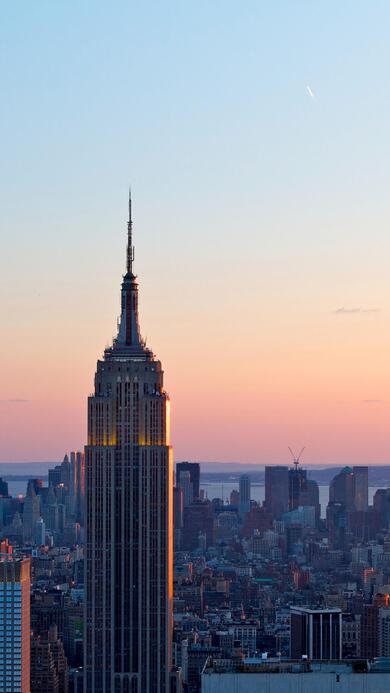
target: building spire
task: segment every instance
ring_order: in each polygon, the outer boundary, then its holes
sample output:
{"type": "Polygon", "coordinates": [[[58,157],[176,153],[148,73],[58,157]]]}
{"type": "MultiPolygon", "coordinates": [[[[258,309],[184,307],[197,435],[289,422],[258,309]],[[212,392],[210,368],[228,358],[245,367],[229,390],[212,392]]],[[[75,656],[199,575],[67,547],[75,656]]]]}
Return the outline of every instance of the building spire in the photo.
{"type": "Polygon", "coordinates": [[[112,358],[125,356],[128,357],[133,356],[137,358],[149,358],[151,352],[146,347],[145,342],[142,338],[139,325],[138,304],[138,287],[137,278],[133,272],[134,250],[132,242],[132,208],[131,191],[129,188],[129,207],[128,230],[126,272],[123,278],[121,290],[121,314],[118,326],[118,333],[113,343],[113,347],[105,350],[105,358],[112,358]]]}
{"type": "Polygon", "coordinates": [[[128,230],[127,255],[127,263],[126,268],[127,274],[131,275],[133,272],[134,250],[134,247],[132,243],[132,206],[131,193],[131,189],[129,186],[129,207],[128,230]]]}

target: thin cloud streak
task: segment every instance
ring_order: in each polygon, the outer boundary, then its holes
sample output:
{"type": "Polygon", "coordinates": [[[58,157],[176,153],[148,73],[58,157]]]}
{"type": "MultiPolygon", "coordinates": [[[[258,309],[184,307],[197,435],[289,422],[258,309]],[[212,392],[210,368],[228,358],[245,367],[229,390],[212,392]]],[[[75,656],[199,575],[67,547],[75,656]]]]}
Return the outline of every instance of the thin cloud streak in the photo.
{"type": "Polygon", "coordinates": [[[31,400],[25,399],[20,399],[14,398],[16,399],[0,399],[0,403],[9,403],[18,404],[23,403],[27,403],[31,400]]]}
{"type": "Polygon", "coordinates": [[[310,96],[312,100],[316,101],[317,100],[315,95],[313,91],[309,85],[306,86],[307,91],[310,96]]]}
{"type": "Polygon", "coordinates": [[[334,314],[342,315],[353,314],[374,313],[378,313],[382,309],[376,308],[365,309],[361,308],[348,308],[342,307],[335,310],[334,314]]]}

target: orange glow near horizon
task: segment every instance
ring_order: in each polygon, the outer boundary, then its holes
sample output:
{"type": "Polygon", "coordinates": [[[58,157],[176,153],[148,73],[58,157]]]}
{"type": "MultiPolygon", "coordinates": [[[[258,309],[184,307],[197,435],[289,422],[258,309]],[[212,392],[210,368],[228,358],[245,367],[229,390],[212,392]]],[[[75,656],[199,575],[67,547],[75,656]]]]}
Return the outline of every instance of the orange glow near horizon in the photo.
{"type": "MultiPolygon", "coordinates": [[[[173,403],[172,436],[175,458],[264,464],[289,462],[287,445],[306,445],[304,463],[387,463],[389,403],[387,396],[390,384],[385,364],[390,336],[381,321],[375,317],[376,330],[372,331],[373,320],[366,320],[369,336],[362,331],[362,326],[353,317],[347,327],[352,334],[345,335],[346,325],[333,324],[320,336],[301,332],[302,345],[296,336],[288,340],[289,328],[285,326],[285,339],[280,325],[275,326],[273,335],[271,322],[262,325],[264,340],[256,325],[244,327],[241,346],[235,339],[227,339],[226,325],[221,336],[217,325],[209,335],[213,347],[203,345],[195,333],[170,335],[163,331],[159,333],[160,341],[154,348],[163,363],[165,384],[173,403]],[[336,327],[339,332],[338,336],[332,333],[336,327]]],[[[3,377],[4,400],[16,391],[22,402],[1,402],[1,461],[60,460],[66,450],[83,447],[86,438],[87,394],[91,389],[97,354],[92,348],[96,338],[91,331],[91,344],[84,344],[84,352],[68,341],[62,347],[67,355],[61,372],[55,360],[46,359],[35,349],[33,372],[29,353],[18,357],[3,377]]],[[[153,315],[148,308],[148,323],[153,324],[153,315]]],[[[52,336],[53,350],[57,340],[52,336]]]]}

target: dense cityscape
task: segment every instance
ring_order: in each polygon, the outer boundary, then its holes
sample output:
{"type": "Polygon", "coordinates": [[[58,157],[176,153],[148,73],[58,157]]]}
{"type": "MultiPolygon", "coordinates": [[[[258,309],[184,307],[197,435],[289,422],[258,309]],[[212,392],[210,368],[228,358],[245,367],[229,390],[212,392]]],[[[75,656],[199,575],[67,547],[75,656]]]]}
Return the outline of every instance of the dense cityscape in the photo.
{"type": "MultiPolygon", "coordinates": [[[[276,673],[284,677],[298,667],[302,677],[313,670],[324,676],[390,674],[390,488],[376,489],[371,507],[368,503],[368,466],[345,467],[331,479],[325,519],[321,517],[318,486],[301,464],[265,467],[265,500],[261,505],[252,499],[250,474],[242,474],[228,500],[205,498],[199,463],[183,462],[176,463],[174,492],[173,634],[170,690],[199,691],[221,690],[232,684],[216,674],[231,674],[248,689],[254,674],[276,673]]],[[[14,691],[18,677],[26,670],[31,646],[31,693],[83,691],[83,663],[85,500],[85,453],[72,452],[48,472],[48,480],[30,479],[25,497],[10,497],[7,482],[1,481],[2,583],[21,585],[21,596],[9,602],[10,593],[1,589],[4,624],[3,647],[6,660],[11,662],[7,677],[14,691]],[[28,627],[17,637],[16,626],[31,608],[31,641],[28,627]],[[10,609],[15,610],[12,621],[7,625],[10,609]],[[28,564],[31,565],[31,600],[28,564]],[[6,640],[10,627],[13,640],[6,640]]],[[[277,676],[274,690],[284,690],[277,676]]]]}
{"type": "Polygon", "coordinates": [[[264,466],[265,500],[253,500],[251,471],[236,475],[237,484],[226,497],[207,497],[199,462],[178,461],[174,470],[170,437],[169,398],[164,389],[162,366],[141,337],[138,314],[138,284],[133,269],[134,254],[131,203],[129,199],[128,241],[118,334],[97,365],[94,393],[88,398],[88,438],[85,450],[67,453],[62,462],[49,469],[47,479],[30,478],[25,494],[9,495],[7,480],[0,480],[1,559],[0,564],[0,691],[28,693],[181,693],[310,691],[315,684],[322,691],[386,691],[390,684],[390,488],[377,488],[369,505],[369,467],[360,465],[341,467],[331,478],[326,508],[320,506],[319,485],[302,463],[302,454],[292,453],[292,465],[264,466]]]}

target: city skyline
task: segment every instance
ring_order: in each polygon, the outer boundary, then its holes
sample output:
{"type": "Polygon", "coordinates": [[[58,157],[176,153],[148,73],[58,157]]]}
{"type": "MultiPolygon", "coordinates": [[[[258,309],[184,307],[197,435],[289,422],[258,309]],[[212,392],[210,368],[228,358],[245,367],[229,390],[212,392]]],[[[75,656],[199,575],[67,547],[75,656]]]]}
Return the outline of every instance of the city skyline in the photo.
{"type": "Polygon", "coordinates": [[[0,170],[0,307],[2,375],[0,389],[0,693],[285,693],[390,692],[390,413],[389,152],[390,93],[388,87],[390,4],[387,0],[332,0],[272,2],[220,0],[182,3],[87,0],[83,3],[22,1],[1,7],[0,52],[2,163],[0,170]]]}
{"type": "Polygon", "coordinates": [[[145,334],[169,373],[169,392],[174,413],[172,436],[176,459],[271,464],[289,464],[288,447],[306,446],[306,464],[386,464],[390,381],[387,365],[390,338],[388,288],[387,127],[390,105],[386,89],[389,6],[379,1],[373,10],[362,3],[295,4],[281,8],[249,3],[238,12],[234,3],[169,9],[157,2],[152,12],[120,2],[112,9],[97,1],[92,12],[86,7],[75,12],[61,3],[4,8],[1,27],[3,88],[7,96],[2,115],[4,139],[1,187],[3,242],[1,321],[4,335],[0,349],[4,370],[0,398],[0,462],[60,460],[67,449],[82,449],[86,439],[85,398],[92,389],[90,365],[115,333],[115,315],[120,315],[115,280],[121,270],[121,230],[129,181],[134,189],[145,334]],[[189,373],[188,362],[199,364],[189,373]]]}

